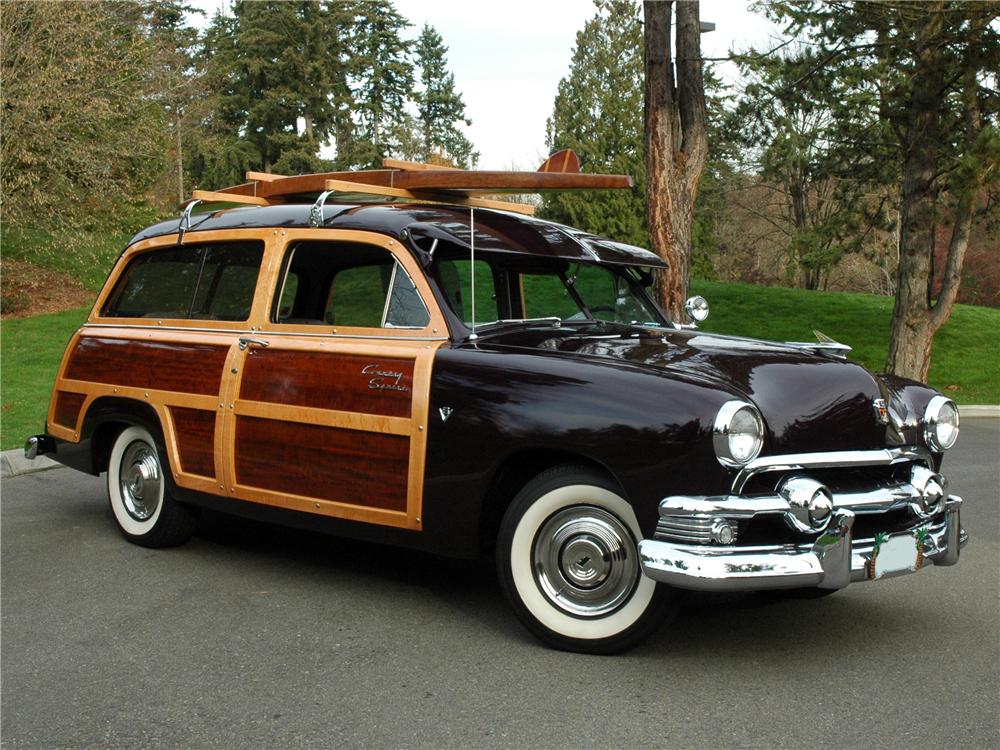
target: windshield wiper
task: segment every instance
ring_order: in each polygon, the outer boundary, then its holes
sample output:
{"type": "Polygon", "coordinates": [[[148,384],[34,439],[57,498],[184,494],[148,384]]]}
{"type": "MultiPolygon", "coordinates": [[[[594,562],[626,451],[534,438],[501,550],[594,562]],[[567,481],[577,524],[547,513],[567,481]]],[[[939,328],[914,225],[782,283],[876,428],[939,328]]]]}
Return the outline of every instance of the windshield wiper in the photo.
{"type": "Polygon", "coordinates": [[[551,323],[554,327],[558,327],[563,322],[562,318],[555,316],[548,317],[526,318],[500,319],[487,323],[477,324],[477,330],[480,329],[493,326],[509,325],[543,323],[551,323]]]}

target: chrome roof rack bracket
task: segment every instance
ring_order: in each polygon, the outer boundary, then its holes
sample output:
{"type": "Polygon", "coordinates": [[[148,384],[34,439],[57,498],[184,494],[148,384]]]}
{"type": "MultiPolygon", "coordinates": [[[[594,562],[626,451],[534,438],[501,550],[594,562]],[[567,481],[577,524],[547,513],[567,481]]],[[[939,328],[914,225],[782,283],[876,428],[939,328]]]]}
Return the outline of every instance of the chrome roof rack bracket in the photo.
{"type": "Polygon", "coordinates": [[[191,222],[191,217],[192,211],[196,205],[200,204],[204,201],[196,199],[189,202],[185,207],[178,226],[178,244],[182,244],[186,232],[190,230],[191,222]]]}
{"type": "Polygon", "coordinates": [[[322,226],[324,220],[323,209],[325,203],[328,197],[335,191],[331,190],[324,190],[318,197],[316,201],[310,209],[309,216],[309,226],[315,228],[322,226]]]}

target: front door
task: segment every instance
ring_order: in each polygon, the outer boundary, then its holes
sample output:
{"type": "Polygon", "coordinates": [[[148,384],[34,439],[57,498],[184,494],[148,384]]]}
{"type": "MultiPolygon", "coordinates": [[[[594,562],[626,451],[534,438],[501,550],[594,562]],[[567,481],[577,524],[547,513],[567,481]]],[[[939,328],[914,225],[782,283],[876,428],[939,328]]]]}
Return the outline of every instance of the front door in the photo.
{"type": "Polygon", "coordinates": [[[318,514],[420,530],[430,377],[435,350],[447,340],[444,323],[417,264],[399,244],[384,236],[361,232],[321,230],[288,230],[280,250],[280,268],[265,325],[240,340],[241,352],[228,383],[225,441],[228,446],[227,482],[233,497],[318,514]]]}

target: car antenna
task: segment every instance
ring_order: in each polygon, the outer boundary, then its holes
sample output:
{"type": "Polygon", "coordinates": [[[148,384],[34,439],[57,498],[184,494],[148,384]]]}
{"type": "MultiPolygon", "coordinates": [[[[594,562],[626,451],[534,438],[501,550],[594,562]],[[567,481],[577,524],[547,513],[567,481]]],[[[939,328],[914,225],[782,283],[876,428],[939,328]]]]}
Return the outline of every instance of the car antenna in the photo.
{"type": "Polygon", "coordinates": [[[469,206],[470,216],[470,282],[471,304],[471,322],[472,332],[469,337],[471,341],[479,338],[476,332],[475,287],[475,235],[474,212],[474,207],[469,206]]]}

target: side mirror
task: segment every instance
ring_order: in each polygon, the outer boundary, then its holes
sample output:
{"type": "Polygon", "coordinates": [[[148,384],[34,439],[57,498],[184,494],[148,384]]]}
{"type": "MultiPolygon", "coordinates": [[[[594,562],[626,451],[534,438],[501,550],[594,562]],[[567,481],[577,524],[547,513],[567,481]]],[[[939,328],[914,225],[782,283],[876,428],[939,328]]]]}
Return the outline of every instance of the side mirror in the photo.
{"type": "Polygon", "coordinates": [[[709,305],[706,299],[699,295],[689,297],[685,304],[685,310],[689,317],[696,323],[704,321],[709,315],[709,305]]]}

